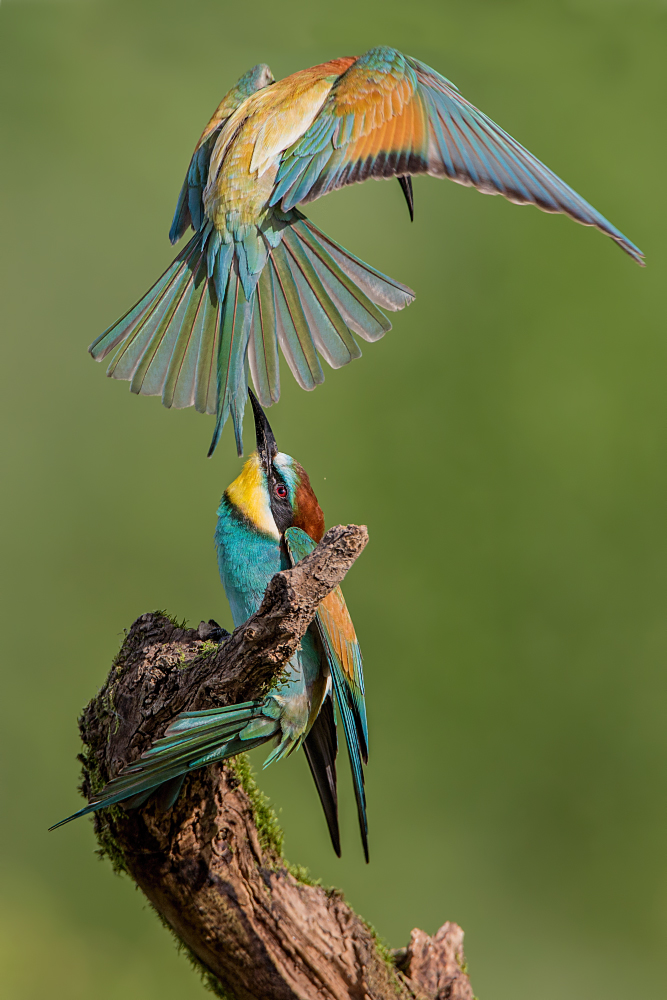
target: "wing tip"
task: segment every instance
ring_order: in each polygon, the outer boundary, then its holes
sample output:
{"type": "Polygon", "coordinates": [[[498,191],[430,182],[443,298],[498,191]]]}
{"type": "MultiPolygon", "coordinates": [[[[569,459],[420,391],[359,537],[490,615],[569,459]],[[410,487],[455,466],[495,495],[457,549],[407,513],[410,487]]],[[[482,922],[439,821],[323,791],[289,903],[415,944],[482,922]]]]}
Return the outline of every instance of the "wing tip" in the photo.
{"type": "Polygon", "coordinates": [[[49,833],[63,826],[76,819],[93,813],[103,806],[100,802],[91,802],[86,806],[62,820],[59,821],[48,828],[49,833]]]}
{"type": "Polygon", "coordinates": [[[627,254],[641,267],[646,267],[646,263],[645,254],[635,245],[625,238],[615,240],[622,250],[627,254]]]}

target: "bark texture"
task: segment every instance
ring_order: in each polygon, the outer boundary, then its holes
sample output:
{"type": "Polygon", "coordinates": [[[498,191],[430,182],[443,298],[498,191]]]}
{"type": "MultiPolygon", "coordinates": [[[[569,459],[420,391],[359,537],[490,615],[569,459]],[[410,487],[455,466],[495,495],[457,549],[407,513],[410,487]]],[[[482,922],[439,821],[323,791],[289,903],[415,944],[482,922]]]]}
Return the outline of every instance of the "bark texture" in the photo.
{"type": "MultiPolygon", "coordinates": [[[[372,931],[348,906],[340,893],[311,884],[300,870],[292,868],[282,857],[282,835],[275,816],[255,784],[244,756],[229,763],[200,769],[188,777],[174,809],[161,813],[156,797],[134,812],[115,806],[94,815],[95,829],[101,849],[117,870],[128,873],[189,952],[213,993],[238,1000],[412,1000],[473,1000],[463,953],[463,932],[456,924],[446,923],[433,938],[416,929],[407,948],[392,953],[379,945],[372,931]]],[[[161,736],[174,716],[184,710],[202,709],[258,698],[270,685],[299,644],[321,600],[338,585],[367,542],[366,528],[351,525],[332,528],[309,558],[273,578],[259,611],[219,646],[206,639],[206,625],[197,630],[179,626],[160,612],[142,615],[130,629],[103,688],[89,704],[81,717],[83,792],[88,798],[161,736]]]]}

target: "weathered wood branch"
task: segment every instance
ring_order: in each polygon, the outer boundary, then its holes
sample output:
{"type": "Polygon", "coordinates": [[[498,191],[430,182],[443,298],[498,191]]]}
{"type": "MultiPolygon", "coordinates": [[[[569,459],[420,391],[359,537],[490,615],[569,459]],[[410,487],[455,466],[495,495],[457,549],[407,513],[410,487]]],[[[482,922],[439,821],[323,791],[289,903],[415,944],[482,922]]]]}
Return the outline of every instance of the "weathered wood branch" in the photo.
{"type": "MultiPolygon", "coordinates": [[[[416,929],[407,948],[391,953],[379,945],[372,931],[348,906],[339,892],[311,884],[300,870],[292,869],[282,856],[282,835],[273,812],[255,784],[245,757],[199,770],[188,777],[174,809],[161,813],[157,797],[133,812],[116,806],[95,814],[95,829],[101,849],[117,870],[128,873],[187,950],[209,986],[217,995],[245,1000],[405,1000],[473,1000],[463,955],[463,931],[447,922],[433,938],[416,929]]],[[[80,721],[84,794],[88,797],[139,755],[163,732],[177,713],[254,699],[265,692],[299,644],[321,600],[339,583],[367,543],[366,528],[351,525],[332,528],[309,558],[273,578],[259,611],[219,647],[201,637],[207,632],[180,627],[160,612],[142,615],[130,629],[103,688],[85,710],[80,721]]]]}

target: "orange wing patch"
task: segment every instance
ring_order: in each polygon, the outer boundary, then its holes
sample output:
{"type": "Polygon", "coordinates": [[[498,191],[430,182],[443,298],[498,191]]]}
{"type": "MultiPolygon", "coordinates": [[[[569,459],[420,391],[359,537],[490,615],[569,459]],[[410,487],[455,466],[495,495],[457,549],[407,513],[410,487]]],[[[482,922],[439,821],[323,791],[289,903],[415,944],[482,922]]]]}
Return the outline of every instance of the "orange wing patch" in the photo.
{"type": "Polygon", "coordinates": [[[358,57],[339,57],[330,61],[310,67],[292,74],[288,79],[296,79],[303,75],[313,79],[319,79],[331,76],[339,76],[346,72],[350,66],[356,62],[358,57]]]}
{"type": "Polygon", "coordinates": [[[354,115],[354,120],[351,132],[345,132],[344,142],[353,142],[374,131],[393,118],[402,114],[404,109],[413,99],[415,92],[415,81],[406,75],[398,79],[391,74],[370,74],[367,65],[355,66],[349,69],[335,87],[335,114],[340,117],[354,115]]]}
{"type": "Polygon", "coordinates": [[[332,646],[348,679],[356,683],[353,648],[357,645],[356,633],[340,587],[338,587],[319,604],[318,613],[332,646]]]}
{"type": "Polygon", "coordinates": [[[413,94],[410,99],[402,108],[400,113],[378,124],[371,129],[366,129],[348,145],[345,151],[345,160],[349,162],[364,162],[370,159],[374,160],[383,153],[388,156],[392,154],[403,154],[408,157],[414,153],[425,157],[428,147],[428,125],[426,112],[420,94],[413,94]]]}

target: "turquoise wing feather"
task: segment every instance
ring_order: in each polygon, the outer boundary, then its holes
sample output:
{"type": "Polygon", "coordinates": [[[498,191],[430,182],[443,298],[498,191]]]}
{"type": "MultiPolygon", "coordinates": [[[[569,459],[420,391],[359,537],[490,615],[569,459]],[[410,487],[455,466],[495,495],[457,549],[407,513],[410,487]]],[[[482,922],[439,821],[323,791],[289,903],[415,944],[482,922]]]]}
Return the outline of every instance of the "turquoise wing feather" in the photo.
{"type": "Polygon", "coordinates": [[[273,738],[279,730],[279,721],[267,715],[265,701],[241,703],[224,708],[182,713],[171,723],[163,737],[155,741],[138,760],[127,766],[94,797],[87,806],[50,828],[54,829],[82,816],[121,802],[129,808],[139,807],[158,787],[167,785],[162,807],[170,808],[181,787],[180,778],[194,770],[254,748],[273,738]]]}
{"type": "Polygon", "coordinates": [[[362,355],[354,334],[374,342],[392,326],[377,306],[394,311],[406,307],[415,297],[410,289],[363,263],[322,234],[297,211],[284,212],[277,208],[251,223],[234,225],[228,232],[216,226],[204,211],[203,196],[208,184],[211,159],[225,125],[248,97],[274,82],[269,67],[260,64],[247,73],[222,101],[199,139],[180,193],[170,233],[172,244],[181,238],[191,225],[196,233],[157,282],[129,312],[97,338],[88,350],[98,362],[115,352],[106,373],[111,377],[130,380],[133,393],[161,395],[164,406],[189,407],[217,416],[209,453],[214,452],[227,419],[232,417],[238,453],[242,455],[242,425],[248,377],[251,373],[261,404],[268,406],[280,399],[279,346],[298,384],[309,391],[325,379],[320,357],[335,369],[362,355]]]}
{"type": "Polygon", "coordinates": [[[249,96],[273,82],[273,76],[269,67],[265,64],[258,64],[245,73],[225,96],[219,105],[199,140],[190,162],[177,204],[169,235],[172,245],[179,241],[191,225],[196,232],[202,229],[204,223],[203,192],[207,182],[209,165],[214,146],[221,130],[231,115],[249,96]]]}
{"type": "Polygon", "coordinates": [[[345,185],[374,178],[424,174],[447,178],[489,194],[500,194],[517,204],[533,204],[545,212],[562,213],[584,225],[599,228],[640,264],[644,264],[641,250],[538,159],[468,101],[451,82],[426,65],[391,48],[378,47],[361,56],[336,82],[327,101],[307,132],[283,154],[270,202],[286,210],[301,202],[308,202],[345,185]]]}
{"type": "MultiPolygon", "coordinates": [[[[361,652],[350,616],[339,586],[319,606],[315,620],[330,668],[333,686],[346,740],[352,774],[362,839],[366,859],[368,862],[367,817],[363,770],[363,766],[368,760],[368,736],[361,652]]],[[[298,562],[316,548],[316,543],[300,528],[288,528],[284,534],[292,565],[298,562]]]]}

